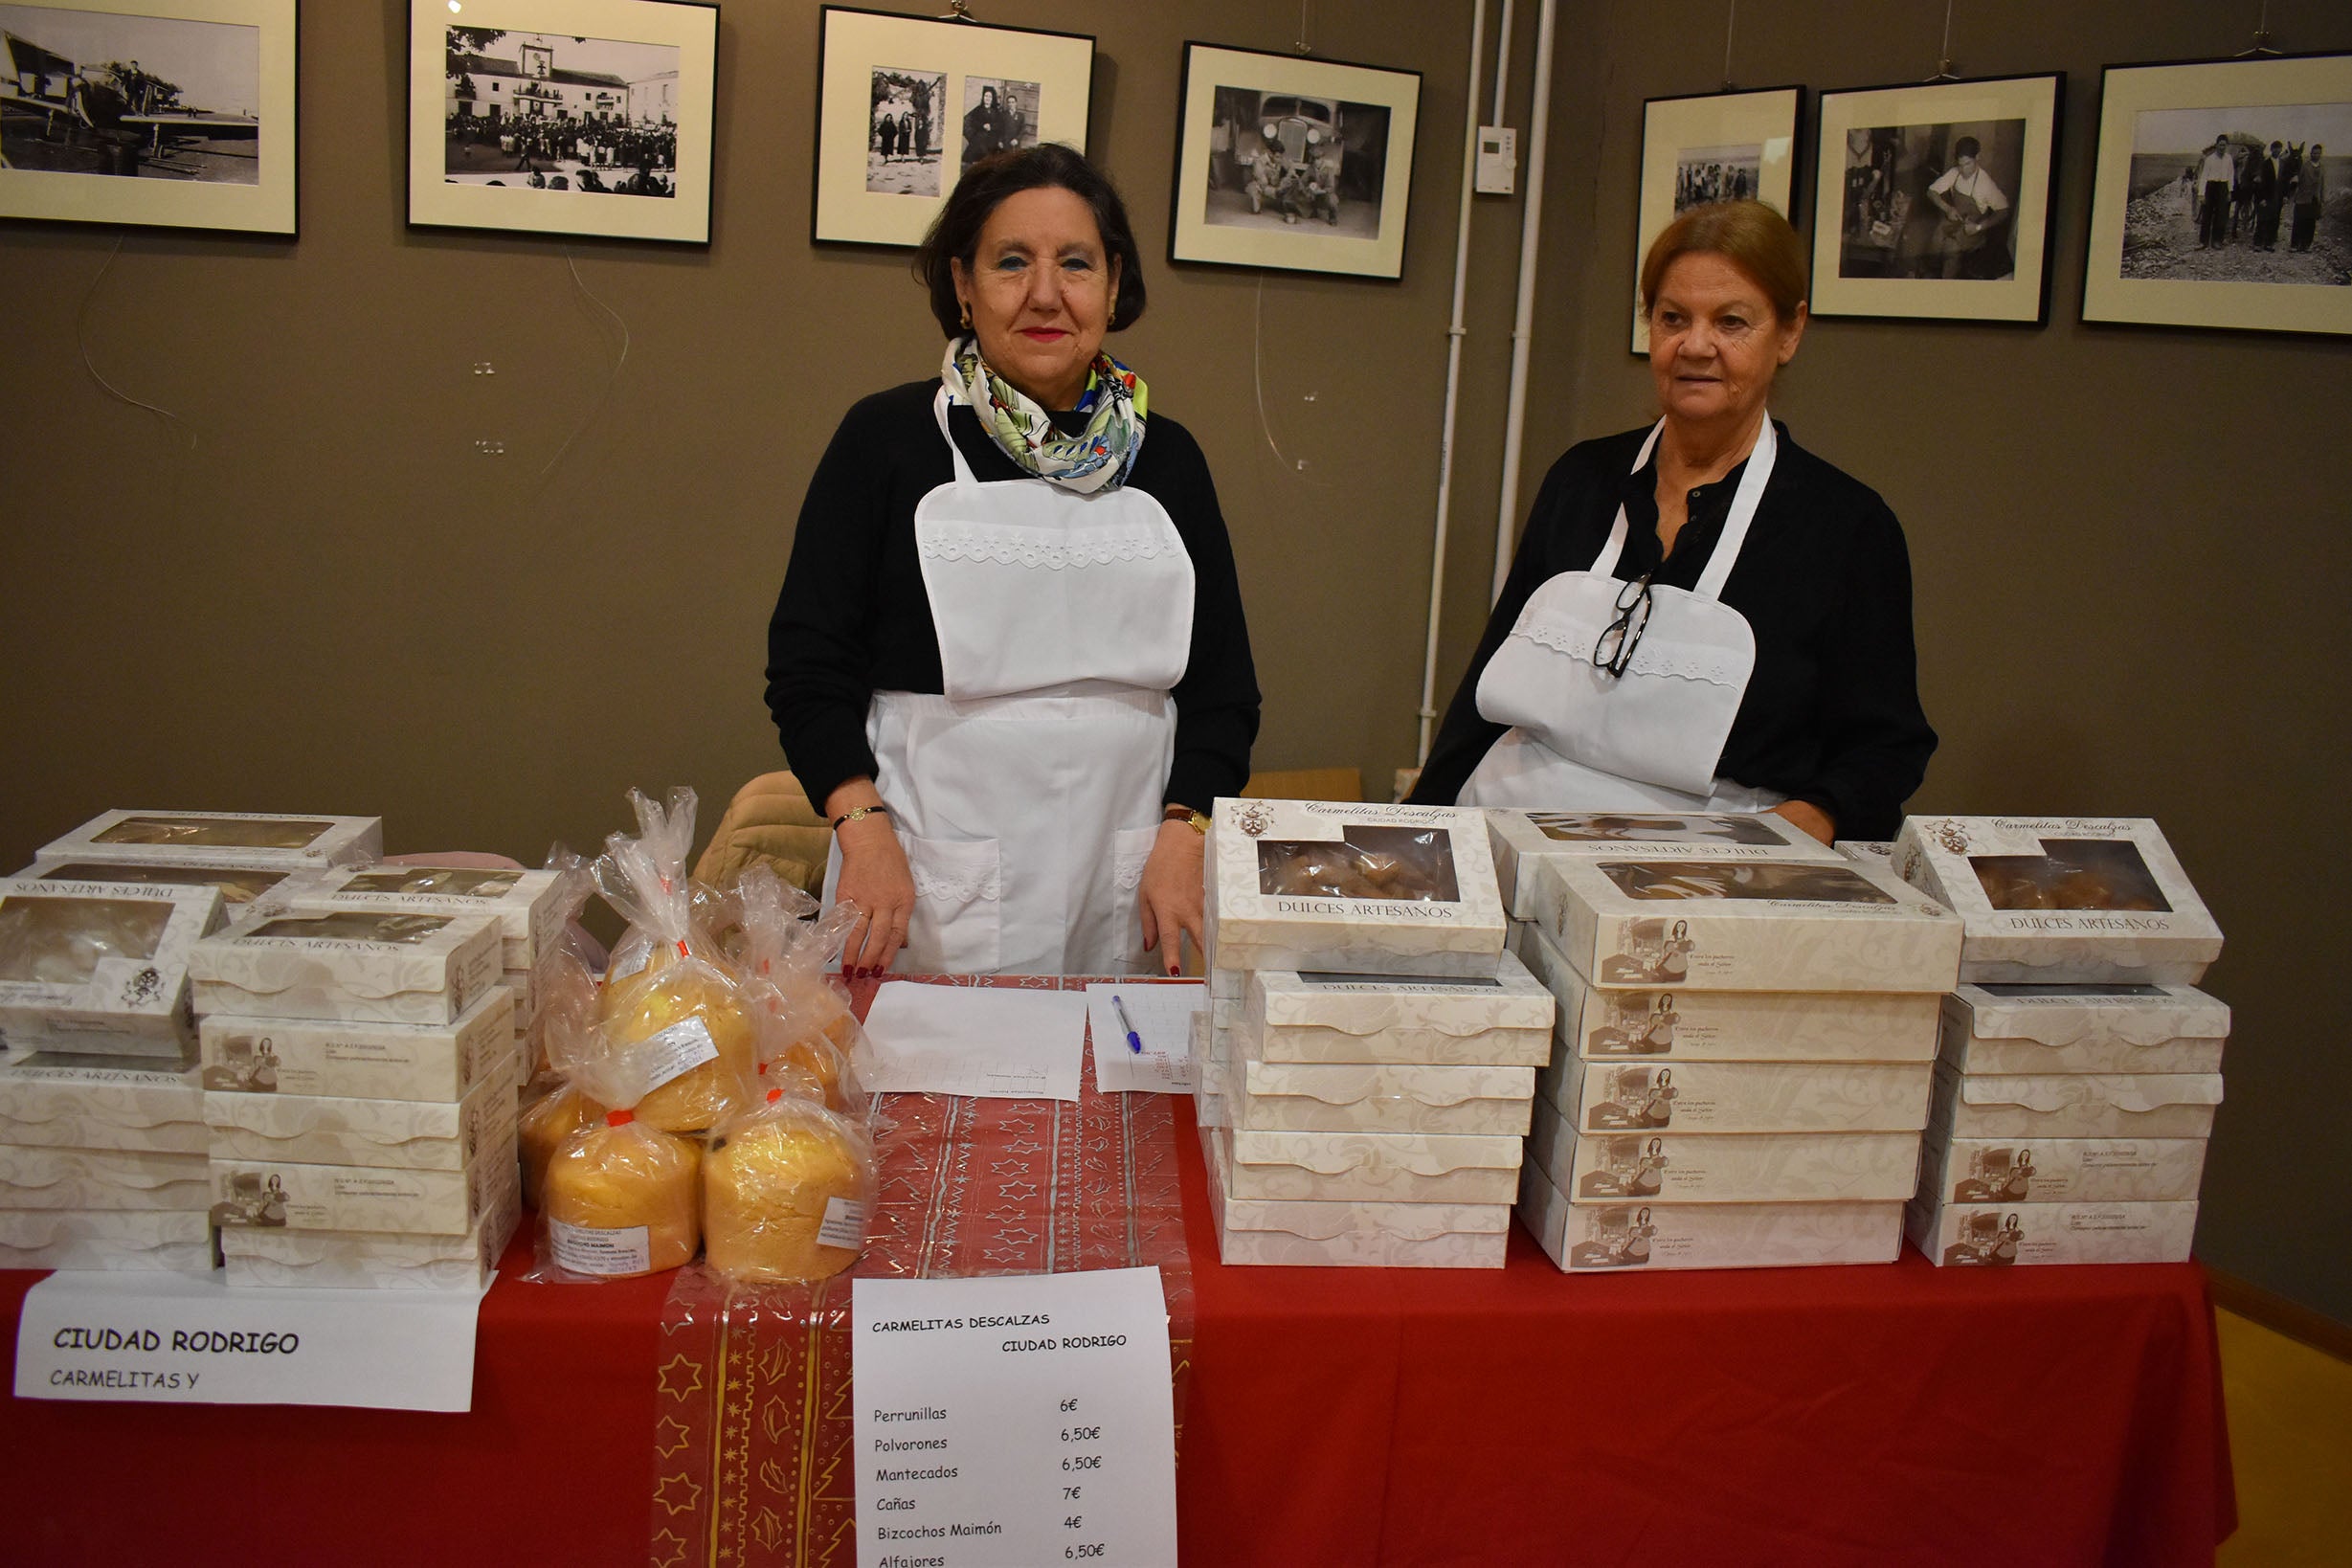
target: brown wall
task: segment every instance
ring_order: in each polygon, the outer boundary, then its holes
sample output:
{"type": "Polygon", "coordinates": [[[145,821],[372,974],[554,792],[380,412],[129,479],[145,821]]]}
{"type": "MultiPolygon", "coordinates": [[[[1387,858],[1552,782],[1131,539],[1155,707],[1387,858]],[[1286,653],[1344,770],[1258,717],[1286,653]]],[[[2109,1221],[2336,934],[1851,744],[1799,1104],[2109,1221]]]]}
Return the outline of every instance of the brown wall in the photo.
{"type": "MultiPolygon", "coordinates": [[[[713,815],[741,778],[777,764],[759,697],[765,629],[801,486],[840,409],[864,391],[931,372],[939,345],[899,255],[810,246],[815,4],[733,4],[723,14],[716,243],[703,251],[405,231],[401,190],[405,4],[303,8],[302,236],[298,244],[131,233],[58,227],[0,229],[0,428],[9,518],[0,530],[0,748],[11,760],[0,865],[109,804],[382,812],[392,848],[486,847],[536,860],[557,837],[584,846],[623,822],[622,789],[692,782],[713,815]],[[628,325],[628,359],[603,398],[619,334],[576,293],[570,266],[628,325]],[[111,399],[81,367],[88,361],[130,395],[174,410],[178,428],[111,399]]],[[[2200,1247],[2212,1263],[2352,1320],[2345,1156],[2329,1106],[2352,1099],[2346,1031],[2320,1000],[2351,957],[2333,898],[2348,868],[2342,835],[2311,826],[2345,794],[2347,506],[2339,439],[2352,371],[2343,343],[2082,327],[2076,315],[2099,65],[2229,54],[2251,41],[2201,4],[2090,8],[1980,0],[1960,10],[1952,50],[1964,74],[2068,71],[2050,327],[1821,323],[1775,404],[1798,437],[1883,490],[1906,523],[1915,558],[1925,699],[1946,741],[1917,803],[1934,810],[2150,813],[2162,820],[2232,940],[2210,983],[2239,1013],[2200,1247]]],[[[1210,453],[1236,542],[1268,706],[1260,766],[1360,765],[1375,790],[1413,755],[1468,33],[1467,6],[1329,0],[1310,9],[1320,54],[1425,72],[1405,279],[1400,283],[1154,265],[1152,314],[1117,345],[1210,453]]],[[[1648,383],[1624,343],[1642,99],[1718,85],[1726,8],[1716,0],[1625,5],[1563,3],[1523,496],[1564,444],[1644,419],[1648,383]]],[[[1148,259],[1163,258],[1181,41],[1288,51],[1297,13],[1219,0],[1170,8],[997,0],[989,19],[1099,34],[1094,146],[1129,191],[1148,259]]],[[[1491,555],[1519,204],[1479,200],[1440,703],[1482,621],[1491,555]]],[[[1929,7],[1755,1],[1739,9],[1732,74],[1743,83],[1860,87],[1927,76],[1942,23],[1929,7]]],[[[2352,49],[2352,20],[2322,0],[2279,0],[2269,11],[2282,45],[2352,49]]],[[[1525,4],[1510,120],[1525,128],[1534,4],[1525,4]]]]}

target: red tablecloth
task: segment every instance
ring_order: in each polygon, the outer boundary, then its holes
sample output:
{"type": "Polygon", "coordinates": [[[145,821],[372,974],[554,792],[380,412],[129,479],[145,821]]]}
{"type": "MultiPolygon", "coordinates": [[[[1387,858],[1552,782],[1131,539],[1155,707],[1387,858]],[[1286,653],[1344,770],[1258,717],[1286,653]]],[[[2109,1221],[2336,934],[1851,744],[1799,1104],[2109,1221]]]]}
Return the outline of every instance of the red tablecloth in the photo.
{"type": "MultiPolygon", "coordinates": [[[[1178,1487],[1184,1561],[1204,1568],[1265,1564],[2205,1564],[2234,1521],[2216,1345],[2202,1272],[2195,1266],[1938,1270],[1910,1253],[1895,1266],[1566,1277],[1518,1234],[1502,1271],[1223,1268],[1218,1263],[1189,1106],[1177,1107],[1196,1319],[1178,1487]]],[[[0,1431],[0,1560],[46,1564],[647,1564],[655,1498],[658,1387],[705,1374],[659,1343],[667,1278],[594,1287],[526,1286],[526,1234],[482,1308],[474,1410],[465,1416],[323,1409],[8,1401],[0,1431]]],[[[0,1272],[0,1322],[10,1323],[36,1274],[0,1272]]]]}

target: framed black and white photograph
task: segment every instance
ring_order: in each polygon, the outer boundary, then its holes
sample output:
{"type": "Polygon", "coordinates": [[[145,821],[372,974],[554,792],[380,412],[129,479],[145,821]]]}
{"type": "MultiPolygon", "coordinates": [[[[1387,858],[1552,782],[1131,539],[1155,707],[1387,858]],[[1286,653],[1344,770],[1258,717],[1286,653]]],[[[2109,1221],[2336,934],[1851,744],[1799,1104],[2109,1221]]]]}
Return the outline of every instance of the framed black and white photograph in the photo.
{"type": "Polygon", "coordinates": [[[2085,321],[2331,334],[2352,333],[2352,54],[2109,67],[2104,73],[2082,309],[2085,321]]]}
{"type": "Polygon", "coordinates": [[[295,0],[78,0],[70,5],[11,0],[0,4],[0,52],[7,56],[7,74],[0,81],[0,216],[294,235],[297,192],[297,16],[295,0]]]}
{"type": "Polygon", "coordinates": [[[1053,142],[1085,150],[1089,125],[1095,39],[1089,36],[827,7],[822,11],[813,238],[822,241],[912,247],[921,239],[964,168],[991,154],[1053,142]]]}
{"type": "Polygon", "coordinates": [[[412,225],[709,243],[718,9],[703,0],[468,0],[456,11],[443,0],[411,0],[408,219],[412,225]]]}
{"type": "Polygon", "coordinates": [[[1823,93],[1814,203],[1811,310],[1815,315],[2046,323],[2054,162],[2064,75],[2047,75],[1823,93]]]}
{"type": "Polygon", "coordinates": [[[1420,73],[1228,49],[1196,42],[1186,43],[1170,250],[1172,260],[1398,279],[1401,272],[1421,82],[1420,73]]]}
{"type": "Polygon", "coordinates": [[[1666,225],[1687,209],[1712,201],[1754,198],[1796,219],[1797,141],[1805,89],[1794,86],[1646,101],[1636,244],[1631,349],[1638,354],[1647,354],[1647,328],[1639,299],[1639,274],[1642,258],[1666,225]]]}

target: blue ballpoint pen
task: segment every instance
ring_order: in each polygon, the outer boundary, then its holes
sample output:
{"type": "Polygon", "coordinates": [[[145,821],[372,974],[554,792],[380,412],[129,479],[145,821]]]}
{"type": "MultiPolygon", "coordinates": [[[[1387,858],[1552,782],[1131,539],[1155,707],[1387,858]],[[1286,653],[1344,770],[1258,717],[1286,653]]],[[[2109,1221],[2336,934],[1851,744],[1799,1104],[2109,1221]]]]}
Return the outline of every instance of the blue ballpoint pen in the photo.
{"type": "Polygon", "coordinates": [[[1113,994],[1112,1000],[1115,1013],[1126,1036],[1131,1053],[1140,1054],[1143,1048],[1140,1038],[1124,1007],[1123,1002],[1117,994],[1113,994]]]}

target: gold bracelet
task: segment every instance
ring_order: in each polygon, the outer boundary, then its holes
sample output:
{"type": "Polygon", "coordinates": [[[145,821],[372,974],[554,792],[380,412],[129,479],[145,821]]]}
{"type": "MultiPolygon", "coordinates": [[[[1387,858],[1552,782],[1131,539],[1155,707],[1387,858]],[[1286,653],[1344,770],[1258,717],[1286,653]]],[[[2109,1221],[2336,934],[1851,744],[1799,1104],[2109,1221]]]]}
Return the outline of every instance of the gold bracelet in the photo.
{"type": "Polygon", "coordinates": [[[832,826],[837,833],[845,823],[859,820],[870,815],[888,815],[886,806],[880,804],[858,806],[833,819],[832,826]]]}

